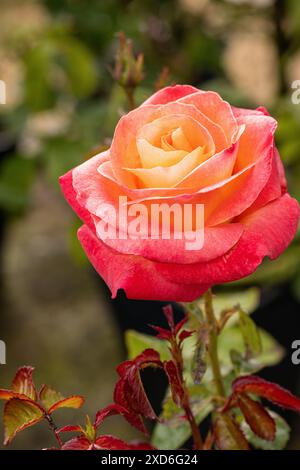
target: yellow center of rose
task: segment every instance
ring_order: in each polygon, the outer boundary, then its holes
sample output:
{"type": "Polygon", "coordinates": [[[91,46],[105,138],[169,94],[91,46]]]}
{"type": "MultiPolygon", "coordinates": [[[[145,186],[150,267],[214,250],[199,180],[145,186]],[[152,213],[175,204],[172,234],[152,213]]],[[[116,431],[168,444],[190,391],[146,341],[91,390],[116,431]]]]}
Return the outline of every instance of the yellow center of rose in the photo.
{"type": "Polygon", "coordinates": [[[179,115],[170,115],[161,117],[143,126],[139,131],[136,137],[136,146],[138,153],[140,162],[140,166],[135,168],[122,168],[137,177],[137,186],[147,188],[170,188],[175,187],[180,183],[196,168],[212,156],[215,152],[215,146],[212,138],[206,128],[190,116],[178,114],[179,115]]]}

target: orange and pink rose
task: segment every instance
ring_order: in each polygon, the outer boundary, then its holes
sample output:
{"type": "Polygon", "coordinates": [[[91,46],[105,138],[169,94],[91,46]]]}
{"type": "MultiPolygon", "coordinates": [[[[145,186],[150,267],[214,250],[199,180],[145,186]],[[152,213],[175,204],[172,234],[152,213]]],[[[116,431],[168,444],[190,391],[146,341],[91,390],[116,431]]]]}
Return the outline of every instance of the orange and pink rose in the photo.
{"type": "MultiPolygon", "coordinates": [[[[276,259],[294,238],[299,219],[299,204],[288,194],[283,166],[274,143],[276,121],[262,108],[251,110],[232,107],[215,92],[204,92],[190,86],[179,85],[165,88],[155,94],[139,107],[121,118],[116,128],[110,149],[95,156],[69,172],[60,179],[65,197],[84,223],[77,235],[92,264],[108,285],[113,296],[122,288],[129,298],[174,301],[192,301],[213,285],[240,279],[252,273],[266,256],[276,259]],[[131,202],[138,202],[149,206],[155,202],[169,204],[204,204],[204,246],[196,251],[186,251],[184,240],[173,239],[129,238],[103,238],[99,223],[117,224],[117,220],[102,209],[107,203],[118,211],[119,196],[125,196],[131,202]]],[[[116,230],[125,230],[118,226],[116,230]]]]}

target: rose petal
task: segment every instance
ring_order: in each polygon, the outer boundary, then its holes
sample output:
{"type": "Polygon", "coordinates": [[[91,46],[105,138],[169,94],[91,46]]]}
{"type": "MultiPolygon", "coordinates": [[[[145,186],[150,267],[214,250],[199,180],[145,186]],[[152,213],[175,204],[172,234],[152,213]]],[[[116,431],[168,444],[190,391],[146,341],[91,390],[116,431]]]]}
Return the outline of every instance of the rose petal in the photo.
{"type": "Polygon", "coordinates": [[[191,301],[198,297],[210,287],[207,283],[203,285],[193,284],[186,286],[168,281],[165,277],[160,275],[156,268],[158,264],[151,261],[146,260],[141,257],[132,255],[123,255],[109,248],[98,239],[85,224],[78,230],[78,237],[91,263],[109,287],[112,293],[112,297],[116,297],[118,289],[123,289],[129,299],[159,300],[164,301],[191,301]]]}
{"type": "Polygon", "coordinates": [[[170,102],[175,101],[184,96],[198,92],[198,89],[192,86],[186,85],[176,85],[174,86],[169,86],[162,89],[155,93],[142,104],[142,106],[152,104],[165,104],[170,102]]]}
{"type": "Polygon", "coordinates": [[[238,148],[238,141],[230,148],[217,153],[194,169],[176,185],[176,188],[181,188],[197,190],[214,185],[219,182],[227,180],[232,174],[237,156],[238,148]]]}
{"type": "Polygon", "coordinates": [[[192,95],[188,95],[180,99],[179,102],[190,104],[194,105],[197,108],[212,121],[220,126],[224,131],[227,140],[227,144],[230,145],[233,143],[238,129],[236,120],[234,116],[230,105],[220,97],[217,93],[209,91],[199,91],[192,95]]]}
{"type": "Polygon", "coordinates": [[[73,184],[73,170],[71,170],[59,178],[60,185],[65,198],[79,218],[90,227],[93,227],[93,221],[91,215],[88,210],[79,204],[77,200],[77,195],[74,189],[73,184]]]}
{"type": "MultiPolygon", "coordinates": [[[[173,187],[190,173],[195,168],[199,166],[204,161],[208,159],[207,154],[204,154],[202,147],[198,147],[183,158],[177,163],[171,166],[165,167],[159,166],[147,169],[139,168],[127,168],[127,170],[139,178],[144,187],[155,188],[169,188],[173,187]]],[[[167,154],[171,152],[164,152],[167,154]]]]}
{"type": "Polygon", "coordinates": [[[212,138],[217,152],[228,147],[228,143],[224,131],[221,126],[217,124],[210,119],[201,112],[197,107],[192,104],[185,103],[180,101],[176,101],[160,107],[159,110],[154,113],[160,116],[171,116],[174,114],[180,114],[184,115],[189,116],[194,119],[200,124],[208,131],[212,138]]]}
{"type": "Polygon", "coordinates": [[[153,168],[159,166],[167,167],[171,165],[175,164],[181,161],[187,154],[187,152],[182,150],[171,150],[167,151],[160,148],[154,146],[145,139],[137,139],[137,146],[139,153],[143,169],[148,169],[153,168]]]}
{"type": "Polygon", "coordinates": [[[236,246],[226,254],[207,263],[197,263],[193,265],[173,264],[158,264],[157,268],[161,275],[171,282],[181,282],[185,284],[200,282],[208,282],[213,285],[240,279],[249,275],[260,265],[264,257],[268,256],[272,259],[280,255],[292,240],[296,232],[299,220],[299,206],[298,202],[287,194],[277,200],[272,202],[255,212],[250,216],[240,220],[245,226],[245,230],[236,246]]]}
{"type": "Polygon", "coordinates": [[[250,164],[257,160],[266,147],[266,145],[273,145],[273,138],[277,125],[276,120],[268,116],[260,115],[248,115],[238,120],[238,124],[245,124],[245,129],[239,140],[239,150],[234,171],[237,172],[248,166],[250,164]]]}
{"type": "MultiPolygon", "coordinates": [[[[132,239],[129,237],[126,239],[104,239],[103,242],[113,249],[121,253],[139,255],[150,260],[169,263],[182,263],[186,264],[200,262],[206,262],[218,257],[229,251],[239,240],[244,229],[242,224],[231,223],[217,227],[206,227],[204,230],[204,245],[199,249],[187,250],[186,245],[187,237],[190,233],[185,233],[186,239],[163,239],[161,238],[157,240],[149,238],[141,239],[132,239]]],[[[103,239],[103,234],[98,230],[98,237],[103,239]]],[[[99,223],[95,222],[96,230],[99,223]]],[[[199,240],[201,239],[201,235],[199,231],[199,240]]]]}

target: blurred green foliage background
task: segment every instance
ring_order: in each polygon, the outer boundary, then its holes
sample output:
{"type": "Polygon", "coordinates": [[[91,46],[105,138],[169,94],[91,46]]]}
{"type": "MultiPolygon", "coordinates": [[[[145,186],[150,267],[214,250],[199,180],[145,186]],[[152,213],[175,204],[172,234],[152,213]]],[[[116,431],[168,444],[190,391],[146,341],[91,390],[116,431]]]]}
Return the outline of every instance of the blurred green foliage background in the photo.
{"type": "MultiPolygon", "coordinates": [[[[300,78],[300,0],[0,0],[0,77],[7,85],[7,103],[0,106],[0,166],[1,260],[2,264],[0,337],[6,340],[10,354],[7,366],[0,366],[1,385],[13,375],[16,367],[27,361],[38,364],[43,371],[37,377],[61,383],[68,391],[91,394],[89,409],[96,411],[94,402],[98,396],[99,406],[108,402],[115,376],[111,370],[122,356],[119,333],[111,316],[106,291],[100,295],[76,238],[77,221],[67,208],[59,192],[58,177],[79,163],[96,149],[109,145],[115,125],[127,106],[125,93],[111,76],[118,44],[117,33],[122,31],[133,40],[135,53],[143,52],[145,59],[145,78],[135,92],[137,104],[150,95],[163,77],[164,84],[188,83],[198,87],[217,91],[233,105],[248,107],[265,106],[278,121],[277,144],[287,171],[290,192],[300,200],[300,105],[291,104],[292,82],[300,78]],[[102,378],[97,377],[97,366],[109,354],[113,359],[107,365],[106,391],[102,378]],[[100,321],[99,329],[94,330],[95,323],[100,321]],[[75,352],[80,347],[79,359],[75,352]]],[[[275,292],[287,283],[294,298],[300,301],[300,238],[299,233],[290,248],[275,262],[265,262],[254,275],[239,283],[249,285],[270,286],[275,292]]],[[[40,445],[43,435],[29,431],[29,438],[21,438],[14,446],[21,448],[40,445]]]]}

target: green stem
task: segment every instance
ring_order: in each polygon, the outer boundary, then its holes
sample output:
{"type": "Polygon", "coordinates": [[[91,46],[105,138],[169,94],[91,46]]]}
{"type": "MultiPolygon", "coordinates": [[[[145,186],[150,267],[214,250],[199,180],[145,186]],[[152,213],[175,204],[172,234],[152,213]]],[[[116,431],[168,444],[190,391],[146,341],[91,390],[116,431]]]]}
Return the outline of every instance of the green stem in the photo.
{"type": "Polygon", "coordinates": [[[218,345],[218,330],[216,321],[213,309],[212,296],[212,292],[210,288],[204,295],[205,312],[208,325],[209,325],[209,332],[208,353],[212,370],[213,378],[217,394],[222,397],[225,397],[225,391],[220,366],[217,347],[218,345]]]}

